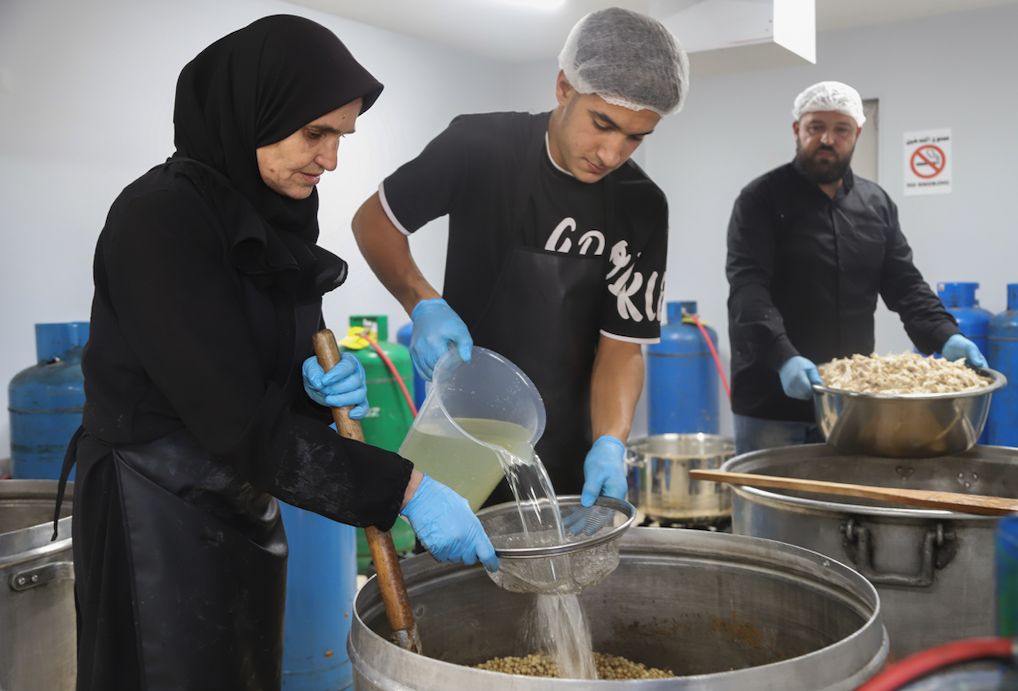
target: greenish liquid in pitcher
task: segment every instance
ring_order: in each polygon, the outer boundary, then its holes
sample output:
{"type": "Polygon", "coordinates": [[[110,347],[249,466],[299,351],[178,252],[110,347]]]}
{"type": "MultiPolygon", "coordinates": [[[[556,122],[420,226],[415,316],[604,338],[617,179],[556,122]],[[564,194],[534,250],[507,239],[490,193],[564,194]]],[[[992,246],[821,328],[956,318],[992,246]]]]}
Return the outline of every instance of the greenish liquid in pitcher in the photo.
{"type": "MultiPolygon", "coordinates": [[[[496,450],[480,445],[465,437],[459,436],[453,437],[430,432],[426,424],[408,434],[400,450],[400,455],[412,461],[417,469],[449,487],[468,500],[472,510],[476,513],[505,475],[503,464],[504,460],[496,450]]],[[[533,450],[530,444],[530,432],[520,425],[498,420],[471,418],[455,418],[455,423],[474,438],[505,450],[512,456],[515,463],[532,463],[533,450]]]]}

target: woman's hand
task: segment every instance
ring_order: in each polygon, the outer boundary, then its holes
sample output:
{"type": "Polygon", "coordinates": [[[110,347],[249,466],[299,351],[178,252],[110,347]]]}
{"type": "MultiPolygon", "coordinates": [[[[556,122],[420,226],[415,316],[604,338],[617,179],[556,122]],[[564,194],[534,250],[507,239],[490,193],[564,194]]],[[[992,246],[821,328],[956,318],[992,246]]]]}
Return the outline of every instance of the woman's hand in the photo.
{"type": "Polygon", "coordinates": [[[415,470],[410,484],[419,479],[419,484],[401,512],[409,521],[419,540],[438,561],[471,564],[481,561],[489,571],[498,571],[499,565],[494,549],[479,520],[471,510],[468,501],[446,486],[415,470]]]}
{"type": "Polygon", "coordinates": [[[321,405],[328,407],[340,407],[353,406],[349,413],[349,418],[357,420],[364,418],[368,411],[368,403],[364,369],[359,361],[352,353],[344,352],[339,363],[326,373],[319,364],[316,357],[312,356],[304,361],[302,369],[304,389],[311,399],[321,405]]]}

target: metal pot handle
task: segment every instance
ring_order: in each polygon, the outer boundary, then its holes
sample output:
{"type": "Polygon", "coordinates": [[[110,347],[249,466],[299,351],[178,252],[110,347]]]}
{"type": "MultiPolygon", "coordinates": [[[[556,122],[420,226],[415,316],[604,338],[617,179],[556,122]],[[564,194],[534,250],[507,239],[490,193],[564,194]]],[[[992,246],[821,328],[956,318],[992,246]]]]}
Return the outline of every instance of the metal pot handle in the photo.
{"type": "Polygon", "coordinates": [[[73,562],[52,562],[27,570],[15,573],[10,577],[9,584],[12,590],[20,592],[48,583],[61,580],[74,580],[73,562]]]}
{"type": "Polygon", "coordinates": [[[915,587],[930,587],[934,581],[936,569],[945,567],[953,558],[957,550],[956,545],[946,543],[955,541],[955,533],[945,532],[942,524],[937,523],[935,528],[928,530],[924,536],[921,547],[921,565],[918,573],[911,575],[888,572],[884,573],[877,572],[872,565],[873,538],[867,527],[851,519],[839,527],[846,538],[844,545],[847,554],[856,566],[858,571],[873,584],[910,586],[915,587]]]}

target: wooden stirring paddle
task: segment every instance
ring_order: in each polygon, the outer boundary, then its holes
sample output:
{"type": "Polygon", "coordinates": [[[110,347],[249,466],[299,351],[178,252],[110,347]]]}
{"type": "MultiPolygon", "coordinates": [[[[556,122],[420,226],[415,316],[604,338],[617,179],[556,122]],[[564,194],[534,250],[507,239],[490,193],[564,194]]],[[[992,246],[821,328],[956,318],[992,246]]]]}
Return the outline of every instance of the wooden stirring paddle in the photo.
{"type": "Polygon", "coordinates": [[[763,475],[704,470],[689,470],[690,479],[720,482],[729,484],[782,489],[873,499],[921,507],[984,515],[1000,516],[1018,512],[1018,499],[995,497],[938,491],[889,488],[763,475]]]}
{"type": "MultiPolygon", "coordinates": [[[[402,648],[420,654],[423,650],[406,589],[399,561],[390,532],[378,530],[375,526],[367,526],[364,530],[374,565],[388,620],[393,632],[393,641],[402,648]]],[[[324,371],[329,372],[341,359],[333,331],[326,329],[313,334],[313,345],[319,363],[324,371]]],[[[332,411],[337,430],[341,436],[361,442],[365,441],[360,422],[349,417],[350,407],[332,407],[332,411]]]]}

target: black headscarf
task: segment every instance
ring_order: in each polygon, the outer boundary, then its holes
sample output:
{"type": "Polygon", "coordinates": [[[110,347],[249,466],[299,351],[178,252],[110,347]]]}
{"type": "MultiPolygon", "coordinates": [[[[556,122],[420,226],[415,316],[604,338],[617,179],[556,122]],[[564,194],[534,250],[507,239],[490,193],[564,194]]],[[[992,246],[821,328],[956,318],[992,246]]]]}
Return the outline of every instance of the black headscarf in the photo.
{"type": "Polygon", "coordinates": [[[244,273],[262,277],[263,284],[275,280],[291,292],[323,294],[341,284],[347,274],[345,262],[315,245],[319,233],[317,188],[302,201],[279,194],[264,184],[258,169],[256,149],[283,140],[312,121],[362,97],[361,114],[373,104],[384,87],[356,61],[336,35],[316,22],[298,16],[278,15],[263,18],[211,44],[183,69],[178,79],[174,112],[176,159],[189,158],[215,170],[220,176],[185,166],[180,170],[207,188],[223,220],[233,264],[244,273]],[[259,218],[251,218],[251,206],[259,218]]]}

